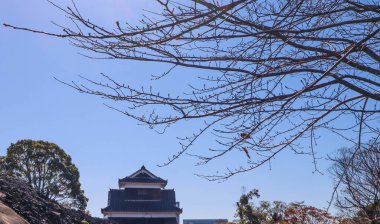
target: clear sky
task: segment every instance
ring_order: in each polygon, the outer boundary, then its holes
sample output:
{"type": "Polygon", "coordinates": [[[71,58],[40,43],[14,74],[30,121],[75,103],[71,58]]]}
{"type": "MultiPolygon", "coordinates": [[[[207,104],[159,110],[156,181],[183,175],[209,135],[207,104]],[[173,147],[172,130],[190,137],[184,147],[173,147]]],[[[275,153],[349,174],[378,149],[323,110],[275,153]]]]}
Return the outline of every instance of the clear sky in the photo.
{"type": "MultiPolygon", "coordinates": [[[[242,192],[243,185],[246,189],[259,188],[261,195],[260,200],[304,201],[308,204],[321,208],[326,207],[332,191],[332,183],[328,174],[313,174],[312,158],[305,156],[296,156],[286,151],[273,161],[271,169],[267,166],[252,172],[240,175],[222,183],[210,182],[194,175],[195,173],[210,174],[228,166],[228,159],[218,160],[206,166],[193,166],[197,162],[191,157],[183,157],[171,165],[163,168],[156,167],[180,148],[176,137],[191,133],[191,125],[187,124],[172,126],[164,136],[119,113],[105,107],[101,99],[88,95],[80,94],[56,81],[53,76],[66,81],[77,80],[79,75],[97,79],[100,73],[105,73],[122,82],[136,86],[151,84],[150,75],[158,71],[165,71],[165,65],[134,62],[118,60],[92,60],[79,55],[80,50],[73,47],[65,40],[8,29],[1,26],[0,31],[0,155],[4,155],[8,146],[19,139],[30,139],[51,141],[59,145],[72,157],[80,172],[82,185],[89,200],[88,209],[94,216],[101,216],[100,209],[106,206],[108,188],[117,188],[117,180],[134,172],[144,164],[149,170],[168,181],[168,188],[174,188],[183,209],[182,218],[234,218],[235,204],[242,192]]],[[[8,23],[16,25],[55,31],[58,29],[50,22],[67,23],[65,16],[44,0],[1,0],[0,9],[0,23],[8,23]]],[[[115,20],[136,22],[144,9],[155,10],[151,0],[78,0],[78,5],[83,14],[109,27],[115,20]]],[[[344,145],[332,136],[324,136],[317,147],[320,157],[344,145]]],[[[171,76],[155,84],[172,92],[180,90],[171,76]]],[[[197,150],[207,149],[212,142],[205,139],[194,146],[197,150]]],[[[319,160],[319,169],[325,171],[329,164],[324,160],[319,160]]],[[[70,5],[70,0],[56,1],[63,5],[70,5]]]]}

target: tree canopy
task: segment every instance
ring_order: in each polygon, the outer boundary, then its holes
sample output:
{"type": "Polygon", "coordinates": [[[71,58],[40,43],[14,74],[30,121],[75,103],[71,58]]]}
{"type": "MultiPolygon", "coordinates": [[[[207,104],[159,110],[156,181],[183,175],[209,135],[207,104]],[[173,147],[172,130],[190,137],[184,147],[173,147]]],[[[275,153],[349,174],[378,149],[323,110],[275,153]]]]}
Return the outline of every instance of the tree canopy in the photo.
{"type": "MultiPolygon", "coordinates": [[[[86,18],[75,5],[66,8],[56,5],[75,25],[62,25],[62,33],[55,33],[3,24],[8,27],[67,39],[91,58],[118,59],[165,63],[172,66],[169,70],[154,77],[159,79],[181,67],[194,69],[194,74],[199,75],[199,86],[191,86],[181,95],[174,95],[169,92],[161,93],[153,87],[140,88],[117,82],[110,76],[105,76],[105,81],[85,78],[82,83],[65,82],[79,91],[121,103],[115,109],[151,127],[166,127],[182,121],[201,120],[203,124],[202,128],[194,130],[194,134],[180,140],[182,147],[164,166],[186,153],[197,157],[202,165],[218,158],[225,158],[234,153],[241,154],[244,161],[229,161],[230,167],[225,172],[205,177],[211,180],[224,180],[236,174],[252,170],[269,162],[284,150],[292,150],[296,153],[310,154],[315,161],[315,144],[320,134],[324,136],[331,132],[352,144],[361,143],[361,139],[379,133],[380,64],[380,1],[353,0],[218,0],[214,1],[200,0],[156,0],[157,11],[145,15],[138,25],[116,21],[114,27],[105,27],[86,18]],[[203,135],[212,136],[219,145],[203,153],[191,153],[191,146],[203,135]]],[[[172,75],[171,83],[177,79],[172,75]]]]}
{"type": "Polygon", "coordinates": [[[66,206],[83,210],[86,208],[88,199],[84,196],[84,192],[79,181],[79,172],[77,168],[72,162],[70,156],[68,155],[56,144],[44,141],[25,140],[21,140],[8,147],[6,156],[5,156],[0,159],[0,172],[23,179],[33,186],[42,196],[56,201],[66,206]]]}
{"type": "MultiPolygon", "coordinates": [[[[239,219],[239,224],[298,224],[302,223],[313,224],[336,224],[340,223],[340,219],[332,216],[327,212],[323,210],[315,208],[316,207],[306,205],[302,202],[293,202],[288,204],[280,201],[269,202],[267,201],[260,201],[257,207],[252,200],[255,198],[260,198],[257,188],[247,193],[241,195],[240,199],[237,203],[236,215],[239,219]]],[[[349,219],[345,221],[348,223],[349,219]]]]}

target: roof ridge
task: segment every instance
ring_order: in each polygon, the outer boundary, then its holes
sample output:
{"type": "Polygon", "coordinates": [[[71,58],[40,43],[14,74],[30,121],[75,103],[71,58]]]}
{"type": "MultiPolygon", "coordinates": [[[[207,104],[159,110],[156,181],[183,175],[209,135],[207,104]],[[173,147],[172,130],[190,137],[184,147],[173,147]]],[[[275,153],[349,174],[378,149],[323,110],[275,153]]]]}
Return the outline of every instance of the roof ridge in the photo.
{"type": "Polygon", "coordinates": [[[127,177],[134,178],[135,178],[136,174],[137,176],[138,174],[143,172],[147,174],[153,178],[159,178],[150,171],[143,165],[141,168],[130,175],[127,177]]]}

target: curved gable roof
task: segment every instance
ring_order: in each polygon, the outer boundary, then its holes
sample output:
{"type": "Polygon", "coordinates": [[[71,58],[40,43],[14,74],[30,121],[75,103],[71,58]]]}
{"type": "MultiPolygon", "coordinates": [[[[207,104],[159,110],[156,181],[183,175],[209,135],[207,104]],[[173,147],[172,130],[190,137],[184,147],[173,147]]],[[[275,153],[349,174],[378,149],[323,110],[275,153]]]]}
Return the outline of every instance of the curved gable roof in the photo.
{"type": "Polygon", "coordinates": [[[159,177],[158,177],[145,168],[145,166],[142,166],[140,169],[128,176],[121,179],[119,179],[119,184],[122,183],[157,183],[166,185],[167,183],[167,181],[159,177]]]}

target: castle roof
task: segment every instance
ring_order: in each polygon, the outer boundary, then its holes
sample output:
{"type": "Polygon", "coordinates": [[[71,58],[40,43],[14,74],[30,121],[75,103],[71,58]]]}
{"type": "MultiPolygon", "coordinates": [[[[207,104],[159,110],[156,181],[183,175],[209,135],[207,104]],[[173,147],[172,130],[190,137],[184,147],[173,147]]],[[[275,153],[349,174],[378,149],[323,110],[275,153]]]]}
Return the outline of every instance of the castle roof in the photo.
{"type": "Polygon", "coordinates": [[[121,179],[119,179],[119,186],[123,185],[121,184],[132,183],[151,184],[159,184],[163,187],[165,187],[167,183],[167,181],[159,177],[158,177],[145,168],[145,166],[142,166],[140,169],[128,176],[121,179]]]}
{"type": "Polygon", "coordinates": [[[104,212],[163,212],[177,212],[181,213],[183,211],[178,206],[176,202],[175,195],[175,191],[171,189],[170,190],[154,189],[110,189],[108,198],[109,202],[107,207],[101,210],[104,212]],[[142,190],[145,191],[143,195],[139,194],[142,190]]]}

